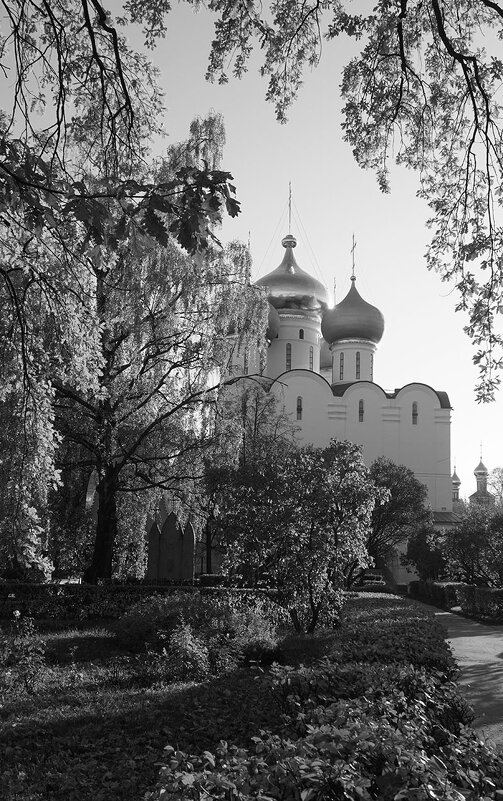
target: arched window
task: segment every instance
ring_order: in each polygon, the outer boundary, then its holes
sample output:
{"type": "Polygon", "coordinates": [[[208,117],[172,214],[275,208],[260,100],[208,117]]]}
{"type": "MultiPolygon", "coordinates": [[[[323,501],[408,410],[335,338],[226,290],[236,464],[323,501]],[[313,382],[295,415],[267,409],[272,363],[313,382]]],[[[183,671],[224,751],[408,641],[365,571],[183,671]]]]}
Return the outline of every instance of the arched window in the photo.
{"type": "Polygon", "coordinates": [[[286,347],[286,370],[291,370],[291,344],[287,342],[286,347]]]}
{"type": "Polygon", "coordinates": [[[418,421],[418,406],[417,402],[413,402],[412,405],[412,423],[413,425],[417,425],[418,421]]]}
{"type": "Polygon", "coordinates": [[[313,346],[310,346],[309,351],[309,370],[313,372],[314,364],[314,351],[313,346]]]}
{"type": "Polygon", "coordinates": [[[374,361],[374,356],[372,353],[370,356],[370,380],[373,381],[373,377],[374,361]]]}
{"type": "Polygon", "coordinates": [[[359,401],[358,414],[358,418],[359,422],[363,422],[364,420],[364,403],[363,399],[360,399],[359,401]]]}
{"type": "Polygon", "coordinates": [[[344,353],[340,353],[339,372],[339,380],[343,380],[344,376],[344,353]]]}
{"type": "Polygon", "coordinates": [[[298,397],[297,398],[297,405],[296,410],[297,420],[302,420],[303,405],[302,404],[302,397],[300,396],[298,397]]]}
{"type": "Polygon", "coordinates": [[[299,332],[299,339],[303,340],[304,338],[304,329],[300,329],[299,332]]]}
{"type": "Polygon", "coordinates": [[[360,352],[356,352],[356,380],[360,380],[360,364],[361,366],[360,352]]]}

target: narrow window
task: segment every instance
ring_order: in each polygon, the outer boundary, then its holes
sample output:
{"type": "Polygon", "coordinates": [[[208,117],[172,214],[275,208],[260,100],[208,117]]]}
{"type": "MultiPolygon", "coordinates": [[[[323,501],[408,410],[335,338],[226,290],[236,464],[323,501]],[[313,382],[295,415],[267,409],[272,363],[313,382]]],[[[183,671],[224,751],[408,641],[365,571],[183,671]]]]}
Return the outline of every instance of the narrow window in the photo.
{"type": "Polygon", "coordinates": [[[363,399],[360,399],[359,401],[358,416],[359,422],[363,422],[364,420],[364,403],[363,399]]]}
{"type": "Polygon", "coordinates": [[[360,361],[361,363],[360,356],[360,352],[356,352],[356,380],[360,380],[360,361]]]}
{"type": "Polygon", "coordinates": [[[339,368],[340,366],[339,373],[339,380],[343,380],[344,374],[344,353],[340,353],[340,363],[339,368]]]}
{"type": "Polygon", "coordinates": [[[372,353],[370,356],[370,380],[373,381],[373,377],[374,361],[374,356],[372,353]]]}
{"type": "Polygon", "coordinates": [[[286,370],[291,370],[291,344],[287,342],[286,347],[286,370]]]}
{"type": "Polygon", "coordinates": [[[248,352],[246,351],[244,352],[243,361],[243,371],[244,375],[247,375],[248,373],[248,352]]]}
{"type": "Polygon", "coordinates": [[[412,407],[412,423],[413,425],[417,425],[418,421],[418,406],[417,402],[413,402],[412,407]]]}
{"type": "Polygon", "coordinates": [[[313,346],[310,346],[309,353],[309,370],[313,372],[314,364],[314,353],[313,346]]]}
{"type": "Polygon", "coordinates": [[[299,331],[299,339],[303,340],[304,338],[304,331],[305,330],[301,329],[299,331]]]}
{"type": "Polygon", "coordinates": [[[296,410],[297,420],[302,420],[302,413],[303,409],[302,404],[302,397],[298,396],[300,397],[297,397],[297,405],[296,410]]]}

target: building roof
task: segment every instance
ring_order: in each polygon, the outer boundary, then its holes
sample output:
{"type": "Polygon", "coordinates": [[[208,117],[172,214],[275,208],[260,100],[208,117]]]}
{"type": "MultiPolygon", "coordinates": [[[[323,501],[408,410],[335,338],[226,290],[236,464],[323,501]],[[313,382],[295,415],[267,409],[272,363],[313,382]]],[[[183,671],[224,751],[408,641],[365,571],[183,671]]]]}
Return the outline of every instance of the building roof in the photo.
{"type": "Polygon", "coordinates": [[[455,512],[439,511],[435,511],[432,513],[433,519],[433,523],[437,525],[457,525],[461,520],[461,516],[455,512]]]}
{"type": "MultiPolygon", "coordinates": [[[[374,386],[377,386],[387,398],[392,399],[396,398],[398,394],[411,384],[403,385],[405,387],[397,388],[393,391],[386,391],[379,385],[372,382],[360,381],[356,381],[352,382],[348,382],[333,384],[331,388],[332,392],[335,397],[342,397],[345,393],[347,389],[355,384],[359,386],[366,383],[370,383],[374,386]]],[[[436,394],[441,408],[452,409],[447,393],[443,391],[437,391],[430,386],[421,382],[412,382],[414,383],[426,387],[436,394]]]]}
{"type": "Polygon", "coordinates": [[[267,289],[270,303],[277,309],[288,309],[321,310],[326,308],[328,304],[328,292],[324,285],[299,267],[292,250],[297,244],[295,237],[289,234],[282,241],[285,251],[284,257],[280,265],[270,273],[256,281],[255,285],[267,289]]]}
{"type": "Polygon", "coordinates": [[[483,463],[481,459],[477,467],[475,468],[474,473],[475,476],[479,475],[482,476],[488,476],[489,472],[483,463]]]}

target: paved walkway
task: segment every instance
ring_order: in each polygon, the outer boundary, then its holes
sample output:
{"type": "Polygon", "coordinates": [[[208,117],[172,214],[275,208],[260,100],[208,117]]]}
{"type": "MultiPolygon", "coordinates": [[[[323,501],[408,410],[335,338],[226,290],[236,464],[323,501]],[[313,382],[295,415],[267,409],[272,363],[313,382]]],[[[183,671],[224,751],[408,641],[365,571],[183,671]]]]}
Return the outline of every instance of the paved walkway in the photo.
{"type": "Polygon", "coordinates": [[[471,725],[483,739],[488,739],[502,750],[503,746],[503,626],[487,626],[461,616],[420,602],[419,605],[430,611],[446,630],[446,638],[460,667],[461,673],[458,681],[466,698],[473,707],[476,717],[471,725]]]}

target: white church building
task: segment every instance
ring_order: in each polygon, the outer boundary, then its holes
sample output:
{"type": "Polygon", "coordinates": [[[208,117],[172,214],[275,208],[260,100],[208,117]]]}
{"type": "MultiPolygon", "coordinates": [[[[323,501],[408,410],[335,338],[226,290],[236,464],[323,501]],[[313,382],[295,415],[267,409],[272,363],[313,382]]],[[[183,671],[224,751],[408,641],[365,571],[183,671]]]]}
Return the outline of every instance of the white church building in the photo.
{"type": "MultiPolygon", "coordinates": [[[[289,234],[281,241],[285,251],[283,259],[277,268],[257,281],[256,285],[266,289],[272,309],[269,317],[267,363],[262,373],[272,380],[272,385],[298,428],[299,441],[324,447],[333,437],[362,445],[364,461],[369,465],[380,455],[409,468],[428,489],[428,498],[437,528],[452,526],[457,518],[453,513],[453,488],[450,463],[450,431],[451,407],[447,393],[420,382],[410,383],[398,389],[386,390],[374,381],[374,358],[384,331],[384,319],[381,311],[362,298],[358,291],[354,274],[347,295],[333,308],[328,307],[327,287],[299,267],[294,254],[296,239],[289,234]]],[[[396,564],[393,571],[398,582],[413,578],[396,564]]],[[[253,358],[248,358],[249,369],[253,368],[253,358]]]]}

